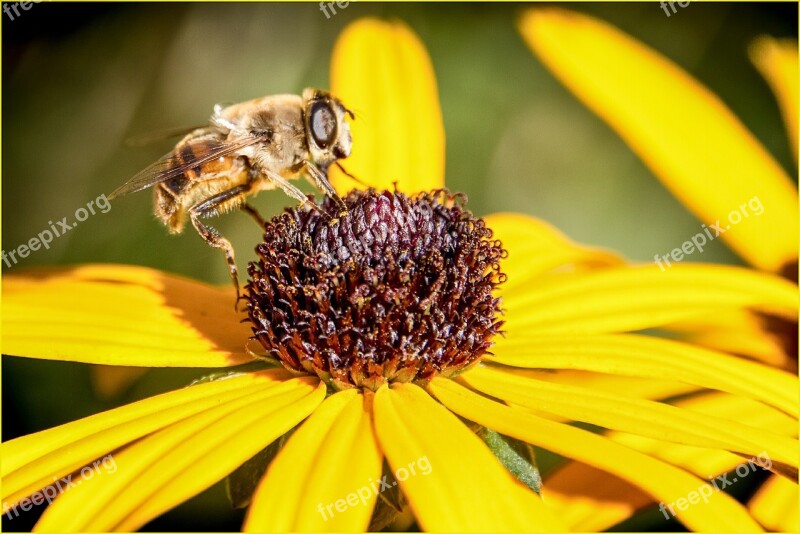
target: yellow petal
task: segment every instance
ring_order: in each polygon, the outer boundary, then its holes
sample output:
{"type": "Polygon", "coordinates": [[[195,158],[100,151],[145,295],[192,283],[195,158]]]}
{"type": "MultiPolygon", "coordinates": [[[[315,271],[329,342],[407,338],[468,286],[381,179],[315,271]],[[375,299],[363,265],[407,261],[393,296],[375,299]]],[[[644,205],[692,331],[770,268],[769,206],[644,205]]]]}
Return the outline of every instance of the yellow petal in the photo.
{"type": "Polygon", "coordinates": [[[760,531],[759,527],[739,503],[726,494],[712,491],[706,504],[685,507],[683,511],[676,504],[679,499],[687,499],[690,493],[696,493],[707,484],[701,479],[588,431],[537,417],[523,410],[506,406],[488,399],[448,379],[434,378],[429,385],[429,390],[449,409],[465,418],[493,429],[498,432],[547,449],[566,457],[575,459],[611,473],[637,486],[667,506],[672,505],[678,519],[692,530],[709,531],[760,531]]]}
{"type": "MultiPolygon", "coordinates": [[[[674,381],[616,375],[566,369],[533,369],[514,367],[515,375],[558,384],[565,384],[577,386],[587,389],[612,393],[628,397],[658,400],[700,391],[697,386],[674,381]]],[[[570,422],[570,418],[557,415],[544,409],[535,409],[528,407],[525,409],[536,415],[553,421],[564,422],[570,422]]],[[[485,360],[500,364],[500,360],[494,359],[487,356],[485,360]]],[[[513,402],[507,404],[516,406],[513,402]]]]}
{"type": "Polygon", "coordinates": [[[786,532],[797,532],[800,528],[800,523],[798,511],[798,501],[800,494],[796,481],[790,481],[783,477],[773,476],[762,486],[748,504],[750,510],[754,518],[771,531],[786,532]]]}
{"type": "MultiPolygon", "coordinates": [[[[625,376],[564,369],[542,370],[517,368],[514,372],[519,376],[526,376],[545,381],[560,384],[567,384],[632,397],[656,400],[682,395],[697,391],[698,387],[675,381],[625,376]]],[[[494,362],[501,363],[501,360],[490,360],[494,362]]]]}
{"type": "Polygon", "coordinates": [[[527,43],[554,75],[588,107],[606,121],[684,205],[706,224],[720,223],[724,227],[737,217],[741,220],[721,236],[736,252],[753,265],[765,270],[778,271],[787,263],[797,258],[798,229],[797,190],[788,175],[721,100],[672,62],[609,25],[588,16],[553,8],[527,10],[520,22],[520,30],[527,43]]]}
{"type": "Polygon", "coordinates": [[[377,495],[373,490],[380,478],[382,463],[382,456],[373,433],[371,419],[371,407],[365,396],[352,389],[331,395],[292,436],[270,466],[266,475],[255,492],[244,527],[244,531],[263,532],[336,532],[351,531],[362,532],[367,530],[377,495]]]}
{"type": "MultiPolygon", "coordinates": [[[[717,392],[676,400],[674,405],[700,414],[737,422],[746,421],[749,426],[788,436],[797,436],[797,421],[783,414],[752,400],[717,392]]],[[[743,457],[721,450],[687,446],[620,432],[610,432],[605,435],[615,441],[687,470],[701,477],[708,478],[734,469],[743,462],[743,457]]],[[[772,460],[760,453],[753,457],[761,464],[767,464],[772,460]]]]}
{"type": "Polygon", "coordinates": [[[586,532],[598,532],[607,530],[614,525],[630,517],[638,510],[652,503],[651,497],[634,486],[615,476],[580,462],[570,461],[545,478],[543,485],[545,498],[549,505],[554,507],[558,515],[571,531],[586,532]]]}
{"type": "Polygon", "coordinates": [[[552,226],[536,218],[516,213],[500,213],[490,215],[484,218],[487,226],[493,231],[495,239],[499,239],[509,254],[502,262],[502,269],[509,279],[501,286],[502,292],[512,292],[521,285],[529,282],[549,271],[561,268],[576,269],[591,269],[624,264],[624,260],[614,253],[600,249],[581,246],[572,242],[552,226]]]}
{"type": "Polygon", "coordinates": [[[113,455],[117,466],[116,473],[104,479],[98,477],[82,481],[82,485],[67,492],[45,513],[37,526],[38,530],[50,530],[55,527],[70,530],[104,531],[113,529],[127,531],[136,530],[165,511],[195,495],[221,479],[309,414],[324,398],[325,386],[309,376],[286,381],[283,388],[263,389],[191,417],[153,434],[113,455]]]}
{"type": "Polygon", "coordinates": [[[762,36],[754,41],[749,48],[751,59],[771,88],[777,99],[787,129],[792,150],[796,162],[798,154],[798,44],[796,40],[788,39],[776,39],[766,36],[762,36]]]}
{"type": "Polygon", "coordinates": [[[170,367],[219,367],[236,365],[253,361],[244,351],[245,342],[253,334],[248,326],[240,322],[243,316],[233,311],[235,296],[229,287],[221,289],[147,268],[115,265],[86,265],[68,269],[42,269],[4,276],[2,291],[3,354],[37,358],[125,366],[170,367]]]}
{"type": "MultiPolygon", "coordinates": [[[[372,188],[393,190],[395,181],[401,191],[414,192],[444,187],[444,129],[433,67],[423,44],[413,31],[401,22],[386,22],[371,18],[364,18],[348,25],[337,40],[331,62],[331,89],[357,116],[351,123],[353,143],[352,155],[342,162],[348,171],[372,188]]],[[[330,169],[332,181],[338,192],[343,193],[359,185],[344,175],[335,166],[330,169]]]]}
{"type": "Polygon", "coordinates": [[[797,440],[729,420],[701,414],[662,403],[562,384],[553,384],[527,377],[520,377],[511,372],[484,365],[478,365],[459,376],[459,380],[483,393],[523,407],[547,411],[573,420],[671,442],[699,447],[722,449],[747,455],[757,455],[765,451],[776,461],[797,467],[797,455],[800,445],[797,440]]]}
{"type": "Polygon", "coordinates": [[[694,395],[674,400],[671,404],[702,413],[737,420],[744,420],[753,426],[770,430],[788,436],[796,437],[798,433],[797,419],[755,400],[732,394],[714,391],[708,391],[698,395],[694,395]]]}
{"type": "Polygon", "coordinates": [[[668,325],[664,328],[678,333],[681,339],[693,344],[748,357],[778,368],[790,368],[793,362],[793,355],[787,354],[781,339],[767,329],[767,318],[745,310],[729,310],[711,315],[695,318],[689,321],[668,325]]]}
{"type": "Polygon", "coordinates": [[[204,383],[152,397],[79,420],[15,439],[2,444],[2,500],[11,504],[52,482],[52,478],[63,476],[105,454],[134,440],[222,403],[235,400],[253,392],[267,389],[278,391],[287,388],[283,383],[292,377],[286,370],[275,370],[244,374],[211,382],[204,383]]]}
{"type": "MultiPolygon", "coordinates": [[[[579,462],[570,461],[546,478],[544,482],[547,502],[558,508],[558,514],[572,529],[580,531],[603,531],[629,517],[637,510],[649,504],[652,500],[637,489],[615,477],[579,462]]],[[[684,446],[620,432],[607,432],[606,437],[707,479],[734,469],[744,461],[742,457],[725,451],[684,446]]],[[[781,413],[752,400],[723,393],[715,392],[681,399],[674,402],[675,406],[730,419],[734,421],[746,421],[751,425],[792,435],[797,435],[797,421],[781,413]]],[[[764,525],[770,527],[769,523],[754,515],[764,525]]],[[[753,500],[748,506],[753,513],[753,500]]],[[[787,527],[779,530],[793,530],[787,527]]]]}
{"type": "Polygon", "coordinates": [[[570,336],[519,336],[499,339],[492,351],[497,355],[493,361],[509,366],[533,368],[577,369],[604,373],[674,380],[741,395],[767,403],[795,417],[798,413],[797,391],[798,383],[797,377],[787,372],[733,356],[661,338],[628,334],[622,335],[570,336]]]}
{"type": "Polygon", "coordinates": [[[398,480],[421,527],[426,530],[455,532],[561,530],[540,499],[512,477],[482,441],[454,416],[418,387],[410,384],[399,384],[391,388],[383,387],[376,394],[374,407],[375,427],[380,444],[394,473],[404,469],[408,476],[398,480]],[[410,475],[411,466],[416,466],[416,475],[410,475]]]}
{"type": "Polygon", "coordinates": [[[797,286],[779,277],[742,268],[699,264],[682,264],[663,271],[654,265],[622,268],[609,268],[598,271],[550,277],[515,291],[504,293],[505,327],[510,336],[525,332],[540,334],[580,334],[629,331],[646,329],[736,308],[753,309],[791,318],[797,317],[798,301],[797,286]]]}

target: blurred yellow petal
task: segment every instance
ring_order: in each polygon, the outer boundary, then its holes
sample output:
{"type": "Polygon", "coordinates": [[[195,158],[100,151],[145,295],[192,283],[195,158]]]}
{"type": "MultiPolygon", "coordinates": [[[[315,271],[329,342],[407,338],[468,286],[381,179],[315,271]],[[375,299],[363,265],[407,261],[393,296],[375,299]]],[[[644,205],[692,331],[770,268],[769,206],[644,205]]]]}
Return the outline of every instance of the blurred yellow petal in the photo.
{"type": "Polygon", "coordinates": [[[37,358],[123,366],[167,367],[222,367],[251,362],[252,358],[245,353],[244,346],[252,331],[233,308],[235,297],[230,287],[218,288],[147,268],[117,265],[86,265],[73,268],[32,270],[23,273],[4,276],[2,290],[2,354],[37,358]]]}
{"type": "Polygon", "coordinates": [[[800,528],[800,516],[798,512],[798,502],[800,495],[796,481],[790,481],[782,477],[772,476],[764,484],[750,501],[748,507],[754,518],[770,531],[785,532],[797,532],[800,528]]]}
{"type": "Polygon", "coordinates": [[[767,403],[797,418],[799,408],[797,398],[798,380],[796,375],[741,358],[666,339],[630,334],[582,336],[569,335],[549,336],[518,336],[498,339],[493,349],[496,356],[491,360],[504,365],[529,368],[577,369],[604,373],[674,380],[746,396],[767,403]]]}
{"type": "Polygon", "coordinates": [[[603,531],[633,515],[636,511],[652,503],[652,498],[635,486],[609,473],[576,461],[570,461],[545,478],[543,485],[544,498],[549,505],[555,508],[557,516],[562,519],[570,530],[581,532],[596,532],[603,531]]]}
{"type": "Polygon", "coordinates": [[[749,48],[751,59],[771,88],[777,99],[787,130],[792,151],[797,162],[798,150],[798,41],[791,39],[776,39],[766,36],[762,36],[754,41],[749,48]]]}
{"type": "Polygon", "coordinates": [[[484,217],[487,227],[491,228],[495,239],[499,239],[510,255],[502,261],[502,269],[509,279],[500,287],[503,292],[512,291],[519,286],[529,282],[549,271],[561,268],[580,269],[598,268],[624,264],[624,259],[611,252],[596,248],[585,247],[574,243],[552,226],[541,220],[525,215],[513,213],[499,213],[484,217]]]}
{"type": "Polygon", "coordinates": [[[688,321],[665,326],[668,330],[678,333],[681,339],[693,344],[748,357],[778,368],[790,368],[794,355],[787,354],[780,339],[768,330],[766,320],[763,316],[744,310],[729,310],[696,318],[688,321]]]}
{"type": "Polygon", "coordinates": [[[798,308],[798,293],[796,285],[776,276],[743,268],[701,264],[680,264],[664,271],[654,265],[636,267],[616,268],[551,277],[504,294],[505,328],[510,337],[522,332],[534,334],[588,334],[642,330],[736,308],[747,308],[796,319],[798,308]]]}
{"type": "Polygon", "coordinates": [[[105,454],[143,436],[221,404],[233,401],[259,390],[281,391],[288,387],[284,384],[292,376],[286,370],[275,370],[244,374],[201,384],[147,398],[137,402],[56,427],[15,439],[2,444],[2,500],[11,504],[50,483],[54,477],[63,476],[105,454]]]}
{"type": "Polygon", "coordinates": [[[417,386],[409,384],[398,384],[390,388],[382,387],[375,396],[375,421],[377,436],[393,472],[417,466],[418,473],[398,481],[420,525],[425,530],[456,532],[477,532],[562,530],[540,499],[511,476],[483,442],[460,421],[417,386]],[[429,469],[420,471],[422,461],[429,469]]]}
{"type": "Polygon", "coordinates": [[[717,391],[708,391],[698,395],[690,396],[675,400],[671,404],[702,413],[709,414],[734,420],[742,420],[753,426],[771,430],[787,436],[797,437],[798,433],[797,419],[760,402],[749,398],[717,391]]]}
{"type": "Polygon", "coordinates": [[[263,389],[224,405],[214,407],[153,434],[113,455],[117,467],[112,476],[83,480],[81,486],[68,491],[45,513],[37,527],[41,530],[63,529],[84,531],[135,530],[159,515],[217,482],[305,417],[323,400],[325,386],[308,376],[287,381],[282,389],[263,389]]]}
{"type": "MultiPolygon", "coordinates": [[[[352,155],[342,162],[348,171],[372,188],[393,190],[394,181],[403,192],[414,192],[444,187],[445,152],[444,129],[433,65],[422,42],[411,29],[400,21],[386,22],[371,18],[365,18],[352,23],[343,30],[335,45],[331,62],[331,89],[357,116],[351,123],[353,146],[352,155]]],[[[331,180],[338,192],[343,193],[359,185],[332,166],[330,170],[331,180]]]]}
{"type": "MultiPolygon", "coordinates": [[[[652,499],[628,484],[582,463],[570,461],[546,478],[544,482],[546,501],[559,509],[558,515],[573,529],[581,531],[597,531],[604,530],[629,517],[637,510],[651,503],[652,499]]],[[[700,448],[670,443],[621,432],[607,432],[606,436],[612,440],[689,471],[702,478],[708,479],[734,469],[744,461],[741,456],[723,450],[700,448]]],[[[727,418],[733,421],[746,421],[749,425],[797,436],[797,421],[756,401],[723,393],[715,392],[677,400],[672,404],[683,408],[727,418]]],[[[752,500],[748,507],[753,511],[752,500]]],[[[756,516],[765,526],[770,526],[756,516]]]]}
{"type": "Polygon", "coordinates": [[[138,367],[132,367],[101,365],[93,365],[90,369],[90,376],[93,390],[98,397],[105,400],[109,400],[119,396],[147,372],[148,368],[138,367]]]}
{"type": "MultiPolygon", "coordinates": [[[[713,417],[729,419],[736,428],[743,421],[752,427],[780,433],[787,436],[797,436],[797,421],[756,401],[723,393],[715,392],[677,400],[673,403],[675,406],[713,417]]],[[[733,469],[743,462],[743,457],[723,450],[695,447],[671,443],[622,432],[610,432],[605,435],[615,441],[687,470],[701,477],[708,478],[733,469]]],[[[767,464],[767,457],[760,453],[752,456],[767,464]]]]}
{"type": "Polygon", "coordinates": [[[798,200],[796,187],[783,169],[718,97],[669,60],[607,24],[588,16],[555,8],[527,10],[520,22],[520,30],[527,43],[549,69],[588,107],[609,124],[689,210],[705,223],[727,225],[729,214],[739,213],[740,220],[721,235],[734,251],[756,267],[775,272],[798,256],[798,200]],[[749,209],[747,218],[740,212],[749,209]]]}
{"type": "Polygon", "coordinates": [[[273,462],[253,497],[244,527],[244,531],[263,532],[318,532],[367,531],[377,496],[373,490],[374,482],[381,478],[382,456],[372,429],[371,409],[366,396],[351,388],[330,396],[292,436],[273,462]]]}
{"type": "Polygon", "coordinates": [[[576,421],[584,422],[609,429],[619,430],[660,440],[699,447],[723,449],[747,455],[757,455],[765,451],[776,461],[797,467],[797,452],[800,448],[797,440],[764,430],[760,431],[742,422],[735,430],[732,421],[686,410],[667,404],[563,384],[553,384],[527,377],[520,377],[511,372],[485,365],[479,365],[460,375],[460,380],[480,392],[520,406],[551,412],[576,421]]]}
{"type": "MultiPolygon", "coordinates": [[[[657,500],[669,505],[706,485],[704,480],[586,430],[540,418],[523,410],[506,406],[488,399],[448,379],[433,378],[428,389],[449,409],[465,418],[504,434],[544,448],[566,457],[575,459],[611,473],[637,486],[657,500]]],[[[689,506],[684,510],[673,506],[678,519],[690,529],[702,531],[760,531],[759,527],[739,503],[725,493],[713,492],[703,506],[689,506]]]]}

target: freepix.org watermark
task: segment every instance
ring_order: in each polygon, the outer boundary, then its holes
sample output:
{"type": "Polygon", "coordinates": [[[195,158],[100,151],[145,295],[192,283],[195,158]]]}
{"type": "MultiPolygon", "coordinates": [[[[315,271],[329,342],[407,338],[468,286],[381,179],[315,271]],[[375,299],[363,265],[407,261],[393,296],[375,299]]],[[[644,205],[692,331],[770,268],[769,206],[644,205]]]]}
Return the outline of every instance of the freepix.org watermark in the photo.
{"type": "Polygon", "coordinates": [[[675,2],[671,1],[670,2],[662,1],[660,3],[662,9],[667,17],[669,17],[673,14],[678,12],[675,6],[676,2],[682,9],[686,7],[691,3],[688,0],[686,1],[681,1],[675,2]]]}
{"type": "Polygon", "coordinates": [[[330,19],[332,15],[336,15],[337,13],[335,5],[342,9],[346,9],[351,2],[348,0],[342,1],[320,1],[320,9],[326,17],[326,19],[330,19]]]}
{"type": "Polygon", "coordinates": [[[675,262],[679,262],[686,256],[698,252],[702,253],[706,244],[715,239],[751,215],[760,217],[764,212],[764,208],[758,196],[754,196],[749,201],[742,203],[739,207],[728,214],[726,225],[718,219],[715,224],[707,226],[704,223],[701,227],[702,231],[683,243],[681,247],[673,249],[662,257],[657,253],[654,258],[655,263],[664,271],[671,266],[670,259],[675,262]]]}
{"type": "Polygon", "coordinates": [[[33,4],[38,4],[43,0],[33,0],[29,1],[25,1],[15,2],[8,2],[4,3],[2,8],[7,17],[12,21],[21,16],[20,9],[23,11],[29,11],[33,6],[33,4]]]}
{"type": "Polygon", "coordinates": [[[407,467],[400,467],[395,471],[394,476],[396,480],[390,483],[388,479],[388,475],[384,475],[380,480],[376,481],[370,478],[367,484],[366,484],[354,492],[349,493],[345,498],[338,499],[333,503],[328,503],[325,507],[321,501],[318,505],[318,510],[326,522],[335,515],[335,512],[344,512],[349,508],[360,504],[365,505],[373,494],[377,496],[379,493],[397,486],[397,481],[406,481],[410,476],[423,475],[428,475],[432,470],[428,457],[424,456],[413,462],[409,463],[407,467]]]}
{"type": "Polygon", "coordinates": [[[685,511],[690,505],[699,504],[702,498],[703,503],[707,503],[714,492],[718,492],[744,478],[754,471],[759,467],[763,470],[769,470],[772,466],[771,460],[766,452],[762,452],[758,456],[754,457],[749,460],[738,465],[733,472],[724,473],[716,477],[709,477],[710,483],[703,484],[693,491],[689,492],[686,497],[682,497],[672,503],[666,504],[662,501],[659,505],[659,509],[667,520],[671,519],[676,513],[674,508],[677,507],[679,511],[685,511]]]}
{"type": "Polygon", "coordinates": [[[7,502],[3,502],[3,511],[10,520],[19,516],[19,510],[28,511],[46,501],[49,505],[57,495],[81,484],[83,480],[88,480],[103,473],[112,474],[117,471],[117,465],[112,455],[110,454],[100,459],[96,460],[91,464],[84,466],[79,472],[70,474],[61,478],[53,477],[53,483],[32,494],[30,497],[23,499],[13,506],[9,506],[7,502]]]}
{"type": "Polygon", "coordinates": [[[54,223],[52,220],[48,221],[50,228],[39,232],[37,236],[9,251],[2,250],[2,260],[9,269],[18,263],[19,259],[23,259],[29,256],[31,252],[39,251],[42,247],[49,250],[50,244],[55,238],[63,236],[67,232],[76,227],[79,223],[88,219],[90,215],[96,215],[95,207],[101,213],[107,213],[111,208],[110,202],[104,194],[89,202],[86,206],[77,209],[74,214],[75,222],[71,223],[66,216],[54,223]]]}

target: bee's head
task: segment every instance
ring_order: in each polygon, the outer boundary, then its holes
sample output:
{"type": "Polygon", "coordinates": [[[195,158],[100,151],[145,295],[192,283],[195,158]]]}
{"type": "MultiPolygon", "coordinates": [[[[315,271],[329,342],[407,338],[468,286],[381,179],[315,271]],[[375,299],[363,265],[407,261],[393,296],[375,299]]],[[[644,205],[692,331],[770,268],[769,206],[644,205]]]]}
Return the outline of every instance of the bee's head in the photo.
{"type": "Polygon", "coordinates": [[[305,129],[311,155],[314,162],[324,168],[336,160],[348,157],[351,151],[352,141],[349,125],[346,120],[346,114],[353,118],[353,113],[343,105],[341,101],[327,92],[316,89],[306,88],[302,95],[305,120],[305,129]]]}

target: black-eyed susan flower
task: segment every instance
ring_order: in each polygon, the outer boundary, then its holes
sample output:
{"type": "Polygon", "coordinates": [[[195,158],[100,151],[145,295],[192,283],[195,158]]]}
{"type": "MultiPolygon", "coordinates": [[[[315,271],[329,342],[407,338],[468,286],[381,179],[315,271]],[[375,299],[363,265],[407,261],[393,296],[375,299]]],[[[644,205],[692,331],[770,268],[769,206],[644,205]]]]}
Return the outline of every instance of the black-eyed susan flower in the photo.
{"type": "MultiPolygon", "coordinates": [[[[797,282],[797,189],[785,171],[718,97],[665,57],[606,24],[591,17],[559,9],[528,10],[520,20],[519,29],[532,50],[561,82],[615,131],[679,200],[719,237],[753,267],[778,274],[797,282]]],[[[727,310],[667,326],[691,342],[797,371],[797,323],[745,310],[727,310]]],[[[796,161],[797,154],[797,41],[760,37],[749,47],[751,58],[776,95],[796,161]]],[[[798,481],[771,476],[748,505],[755,518],[768,529],[798,530],[798,481]]],[[[631,446],[646,447],[651,453],[703,476],[733,470],[742,459],[714,451],[698,451],[610,433],[631,446]]],[[[630,513],[636,506],[602,506],[602,502],[621,502],[620,495],[631,496],[630,502],[638,502],[629,487],[625,493],[616,487],[617,492],[594,491],[595,506],[606,509],[604,514],[573,516],[576,528],[606,528],[630,513]]],[[[675,404],[723,416],[735,416],[754,424],[759,418],[747,406],[715,394],[682,399],[675,404]]],[[[578,492],[578,485],[591,481],[593,471],[573,464],[549,481],[565,495],[578,492]]],[[[648,501],[638,498],[639,507],[648,501]]],[[[779,424],[772,419],[766,427],[779,424]]]]}
{"type": "Polygon", "coordinates": [[[230,310],[231,291],[132,266],[94,265],[9,276],[3,283],[3,352],[11,355],[130,366],[231,367],[234,372],[2,444],[2,498],[10,507],[112,452],[116,467],[113,475],[86,479],[58,495],[37,524],[37,530],[133,530],[224,478],[272,444],[280,445],[251,496],[245,531],[366,530],[375,512],[388,503],[407,508],[422,529],[457,531],[563,530],[565,513],[581,507],[560,505],[562,493],[549,494],[500,452],[499,435],[538,446],[597,469],[653,499],[673,506],[676,519],[692,529],[759,530],[749,511],[725,493],[713,492],[704,504],[687,507],[673,505],[705,483],[702,477],[646,450],[571,423],[580,422],[657,442],[749,457],[768,454],[772,471],[789,478],[797,474],[797,443],[791,426],[797,419],[796,378],[784,371],[721,352],[634,333],[730,310],[760,310],[796,320],[798,303],[795,285],[775,275],[734,267],[682,265],[663,273],[655,266],[630,266],[613,253],[574,244],[544,222],[519,214],[498,214],[479,219],[467,210],[463,198],[443,190],[444,137],[432,67],[421,43],[405,25],[368,19],[351,24],[337,42],[332,61],[332,91],[367,119],[353,124],[354,152],[347,169],[375,188],[346,194],[350,215],[331,222],[301,208],[292,209],[268,223],[247,285],[249,325],[230,310]],[[711,390],[746,405],[769,428],[658,401],[670,395],[711,390]],[[254,357],[281,364],[261,371],[236,369],[254,357]],[[387,498],[397,483],[403,497],[387,498]],[[569,370],[552,374],[539,369],[569,370]]]}

